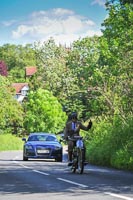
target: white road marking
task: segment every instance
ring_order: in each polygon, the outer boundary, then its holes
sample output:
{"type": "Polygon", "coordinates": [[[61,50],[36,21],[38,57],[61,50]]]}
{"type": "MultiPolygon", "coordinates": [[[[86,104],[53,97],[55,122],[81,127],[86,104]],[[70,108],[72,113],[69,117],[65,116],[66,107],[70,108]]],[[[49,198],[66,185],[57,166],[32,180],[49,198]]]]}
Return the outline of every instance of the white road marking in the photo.
{"type": "Polygon", "coordinates": [[[30,169],[31,169],[31,168],[22,164],[19,164],[25,168],[30,169]]]}
{"type": "Polygon", "coordinates": [[[46,173],[36,170],[33,170],[33,169],[27,166],[22,164],[17,161],[12,161],[15,163],[19,164],[19,165],[24,167],[25,168],[31,169],[33,171],[44,175],[48,175],[50,174],[46,173]]]}
{"type": "Polygon", "coordinates": [[[80,186],[80,187],[84,187],[84,188],[89,186],[86,185],[77,183],[66,179],[60,178],[56,178],[59,180],[69,183],[80,186]]]}
{"type": "Polygon", "coordinates": [[[115,193],[106,192],[105,194],[115,197],[126,200],[133,200],[133,198],[124,196],[123,195],[113,194],[115,193]]]}
{"type": "Polygon", "coordinates": [[[44,175],[48,175],[50,174],[46,173],[36,170],[31,170],[33,171],[44,175]]]}
{"type": "Polygon", "coordinates": [[[18,164],[19,165],[24,167],[25,168],[31,169],[31,168],[22,164],[17,161],[13,161],[13,162],[18,164]]]}

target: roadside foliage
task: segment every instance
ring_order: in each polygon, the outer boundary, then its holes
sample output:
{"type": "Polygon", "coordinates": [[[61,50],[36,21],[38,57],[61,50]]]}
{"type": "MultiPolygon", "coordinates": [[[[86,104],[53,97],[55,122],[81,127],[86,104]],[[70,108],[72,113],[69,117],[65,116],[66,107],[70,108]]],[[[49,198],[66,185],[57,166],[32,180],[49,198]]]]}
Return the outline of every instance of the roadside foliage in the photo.
{"type": "Polygon", "coordinates": [[[0,134],[4,133],[11,132],[15,134],[16,134],[16,126],[18,127],[22,127],[23,125],[23,110],[22,106],[18,103],[14,97],[15,94],[13,89],[10,87],[10,83],[6,77],[0,75],[0,134]]]}

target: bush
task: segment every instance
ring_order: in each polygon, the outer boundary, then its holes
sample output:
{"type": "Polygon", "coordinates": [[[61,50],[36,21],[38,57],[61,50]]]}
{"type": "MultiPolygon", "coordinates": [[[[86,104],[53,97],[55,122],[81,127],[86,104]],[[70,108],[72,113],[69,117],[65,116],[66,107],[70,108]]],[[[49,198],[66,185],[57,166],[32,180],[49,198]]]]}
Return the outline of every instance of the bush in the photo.
{"type": "Polygon", "coordinates": [[[87,158],[91,163],[100,165],[105,166],[115,167],[116,168],[128,170],[133,170],[133,137],[132,132],[133,134],[133,128],[132,123],[133,125],[133,120],[131,116],[128,116],[125,121],[118,115],[111,119],[111,118],[105,121],[106,120],[99,122],[101,123],[95,123],[92,132],[92,137],[90,141],[88,141],[87,146],[87,158]],[[114,123],[109,123],[112,122],[114,123]]]}
{"type": "Polygon", "coordinates": [[[119,150],[112,156],[111,162],[112,163],[110,164],[116,168],[122,169],[133,170],[133,149],[130,153],[127,148],[124,148],[119,150]]]}

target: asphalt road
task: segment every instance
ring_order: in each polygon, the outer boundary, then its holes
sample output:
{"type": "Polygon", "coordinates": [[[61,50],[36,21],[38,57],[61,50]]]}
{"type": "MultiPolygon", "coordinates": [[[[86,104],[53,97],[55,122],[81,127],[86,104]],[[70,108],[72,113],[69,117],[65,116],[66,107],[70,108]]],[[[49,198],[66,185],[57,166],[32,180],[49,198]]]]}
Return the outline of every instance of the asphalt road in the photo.
{"type": "Polygon", "coordinates": [[[0,152],[0,200],[64,200],[115,200],[133,200],[133,173],[117,170],[99,167],[98,166],[86,165],[85,168],[84,174],[73,174],[70,169],[67,165],[66,157],[66,153],[64,150],[64,158],[62,163],[52,161],[36,160],[22,161],[22,151],[8,151],[6,152],[0,152]]]}

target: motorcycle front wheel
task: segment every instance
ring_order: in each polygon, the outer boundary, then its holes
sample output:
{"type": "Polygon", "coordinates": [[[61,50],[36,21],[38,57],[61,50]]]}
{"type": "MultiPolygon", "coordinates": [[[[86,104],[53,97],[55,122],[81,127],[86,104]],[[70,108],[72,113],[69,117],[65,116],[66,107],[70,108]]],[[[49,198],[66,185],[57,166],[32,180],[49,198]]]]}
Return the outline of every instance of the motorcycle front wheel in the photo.
{"type": "Polygon", "coordinates": [[[78,168],[77,166],[78,170],[78,171],[81,175],[84,171],[84,149],[79,149],[78,158],[78,168]]]}

